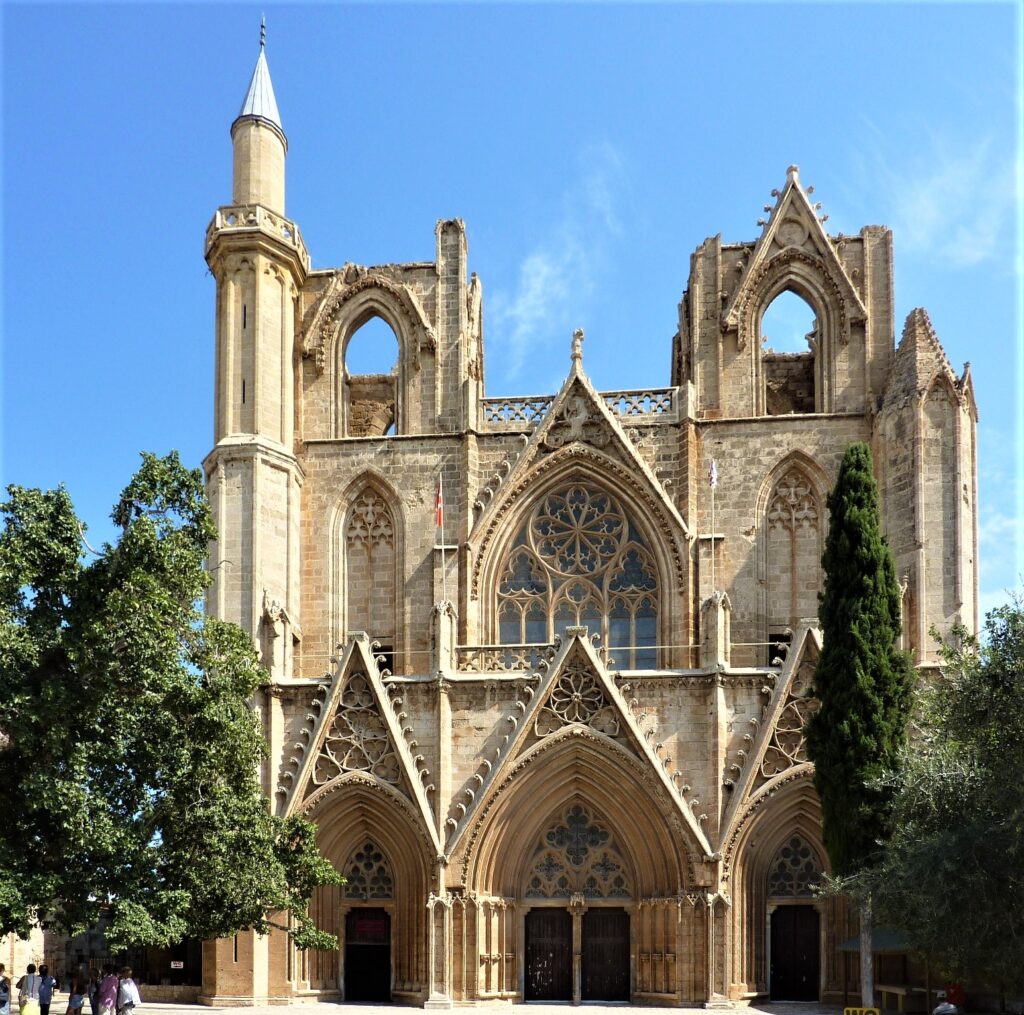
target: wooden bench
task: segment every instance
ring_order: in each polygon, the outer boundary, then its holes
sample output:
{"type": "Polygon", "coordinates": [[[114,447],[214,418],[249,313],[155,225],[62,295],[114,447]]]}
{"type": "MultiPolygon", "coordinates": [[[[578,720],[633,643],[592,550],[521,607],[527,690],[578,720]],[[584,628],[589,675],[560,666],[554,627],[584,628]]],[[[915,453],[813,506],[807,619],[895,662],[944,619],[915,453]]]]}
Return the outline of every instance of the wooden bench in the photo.
{"type": "Polygon", "coordinates": [[[917,989],[905,984],[899,985],[890,985],[876,984],[875,989],[879,995],[881,1000],[881,1007],[886,1010],[890,1006],[886,1003],[887,995],[891,995],[897,999],[897,1009],[900,1013],[905,1011],[905,999],[909,995],[917,992],[917,989]]]}

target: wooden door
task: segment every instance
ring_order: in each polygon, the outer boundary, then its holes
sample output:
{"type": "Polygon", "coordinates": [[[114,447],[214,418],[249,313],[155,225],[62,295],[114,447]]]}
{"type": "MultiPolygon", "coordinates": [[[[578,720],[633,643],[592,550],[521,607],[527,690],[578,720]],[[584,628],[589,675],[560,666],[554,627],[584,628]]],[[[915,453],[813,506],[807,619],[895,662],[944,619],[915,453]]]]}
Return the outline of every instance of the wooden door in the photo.
{"type": "Polygon", "coordinates": [[[628,1001],[630,996],[629,955],[629,916],[622,908],[589,908],[582,916],[582,1001],[628,1001]]]}
{"type": "Polygon", "coordinates": [[[771,1000],[802,1001],[817,1001],[819,997],[820,963],[819,914],[813,906],[804,905],[777,907],[771,917],[771,1000]]]}
{"type": "Polygon", "coordinates": [[[352,910],[347,914],[345,924],[345,959],[344,980],[346,1001],[365,1001],[390,1002],[391,995],[390,916],[384,909],[367,907],[352,910]]]}
{"type": "Polygon", "coordinates": [[[539,908],[530,910],[526,916],[526,941],[525,1000],[532,1001],[546,1000],[561,1001],[572,999],[572,919],[567,909],[539,908]]]}

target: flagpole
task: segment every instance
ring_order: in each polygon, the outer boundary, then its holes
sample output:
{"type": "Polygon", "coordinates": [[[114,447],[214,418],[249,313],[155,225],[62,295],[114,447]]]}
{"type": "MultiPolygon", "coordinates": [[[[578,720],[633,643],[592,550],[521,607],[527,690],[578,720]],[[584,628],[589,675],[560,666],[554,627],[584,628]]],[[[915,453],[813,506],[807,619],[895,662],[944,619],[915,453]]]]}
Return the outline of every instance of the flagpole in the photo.
{"type": "Polygon", "coordinates": [[[438,482],[437,505],[437,520],[439,521],[441,545],[442,583],[443,601],[447,602],[446,571],[445,537],[444,532],[444,513],[443,490],[443,473],[439,473],[438,482]]]}
{"type": "Polygon", "coordinates": [[[713,597],[716,591],[715,568],[716,549],[715,538],[715,494],[718,478],[716,461],[712,458],[708,474],[711,497],[711,531],[710,536],[711,566],[710,570],[712,587],[711,593],[713,597]]]}

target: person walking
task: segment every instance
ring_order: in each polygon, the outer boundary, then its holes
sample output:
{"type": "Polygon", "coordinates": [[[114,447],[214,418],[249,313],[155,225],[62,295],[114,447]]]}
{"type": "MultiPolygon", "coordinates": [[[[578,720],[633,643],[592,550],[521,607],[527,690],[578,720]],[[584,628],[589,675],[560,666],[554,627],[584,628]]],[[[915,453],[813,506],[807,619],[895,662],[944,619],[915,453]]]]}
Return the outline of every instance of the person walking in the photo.
{"type": "Polygon", "coordinates": [[[76,972],[69,986],[69,1000],[67,1008],[66,1015],[81,1015],[89,982],[87,976],[80,972],[76,972]]]}
{"type": "Polygon", "coordinates": [[[26,973],[19,980],[16,986],[19,992],[19,1015],[40,1015],[39,996],[41,978],[36,972],[36,967],[35,963],[29,963],[26,968],[26,973]]]}
{"type": "Polygon", "coordinates": [[[98,992],[99,1004],[99,1015],[115,1015],[119,980],[115,972],[115,967],[110,963],[106,963],[103,968],[104,975],[100,983],[98,992]]]}
{"type": "Polygon", "coordinates": [[[0,963],[0,1015],[10,1015],[10,999],[11,983],[10,978],[6,976],[4,963],[0,963]]]}
{"type": "Polygon", "coordinates": [[[40,983],[38,997],[40,1011],[40,1015],[48,1015],[52,1001],[53,992],[57,987],[57,982],[55,978],[49,974],[48,965],[44,964],[39,967],[40,983]]]}
{"type": "Polygon", "coordinates": [[[132,968],[125,966],[121,970],[117,999],[117,1015],[132,1015],[134,1008],[141,1003],[139,991],[132,977],[132,968]]]}
{"type": "Polygon", "coordinates": [[[99,971],[93,966],[89,971],[89,975],[87,987],[87,995],[91,1011],[91,1015],[99,1015],[99,990],[100,982],[99,971]]]}

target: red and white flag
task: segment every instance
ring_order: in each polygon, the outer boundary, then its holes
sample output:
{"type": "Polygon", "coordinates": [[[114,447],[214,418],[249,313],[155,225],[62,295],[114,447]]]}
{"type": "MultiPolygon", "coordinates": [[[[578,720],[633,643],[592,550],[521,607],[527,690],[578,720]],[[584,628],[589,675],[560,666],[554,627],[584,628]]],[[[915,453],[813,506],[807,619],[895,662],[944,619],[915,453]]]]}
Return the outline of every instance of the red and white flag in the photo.
{"type": "Polygon", "coordinates": [[[708,482],[711,489],[717,488],[718,480],[718,474],[716,461],[712,458],[708,474],[708,482]]]}
{"type": "Polygon", "coordinates": [[[435,500],[435,527],[443,529],[443,491],[442,476],[439,474],[435,500]]]}

